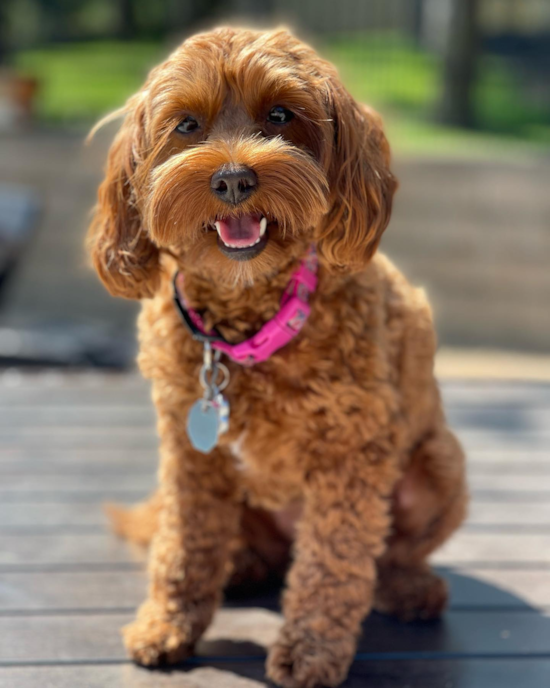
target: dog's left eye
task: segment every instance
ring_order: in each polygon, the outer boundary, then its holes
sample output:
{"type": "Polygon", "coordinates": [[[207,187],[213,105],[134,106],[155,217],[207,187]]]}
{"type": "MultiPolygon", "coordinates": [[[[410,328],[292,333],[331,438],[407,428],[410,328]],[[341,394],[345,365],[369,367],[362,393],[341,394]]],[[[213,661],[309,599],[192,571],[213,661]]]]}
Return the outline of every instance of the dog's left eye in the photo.
{"type": "Polygon", "coordinates": [[[281,106],[274,106],[270,111],[267,118],[269,122],[276,124],[285,124],[294,118],[294,113],[291,111],[281,106]]]}
{"type": "Polygon", "coordinates": [[[199,124],[197,120],[191,116],[187,116],[182,122],[180,122],[176,128],[176,131],[183,134],[191,133],[199,128],[199,124]]]}

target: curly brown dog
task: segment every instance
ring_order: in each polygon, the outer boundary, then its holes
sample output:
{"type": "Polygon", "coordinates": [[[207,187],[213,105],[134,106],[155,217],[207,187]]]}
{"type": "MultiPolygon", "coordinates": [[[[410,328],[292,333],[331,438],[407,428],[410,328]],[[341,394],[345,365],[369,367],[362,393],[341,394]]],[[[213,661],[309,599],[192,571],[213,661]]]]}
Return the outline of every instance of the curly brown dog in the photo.
{"type": "Polygon", "coordinates": [[[123,634],[130,656],[148,666],[186,658],[211,620],[227,583],[261,578],[291,562],[283,601],[285,624],[267,659],[267,676],[285,688],[338,685],[346,677],[363,619],[374,608],[406,619],[436,617],[446,605],[446,585],[431,571],[426,558],[455,530],[464,517],[466,501],[463,452],[446,424],[433,371],[435,341],[430,310],[422,291],[412,288],[387,259],[375,252],[389,220],[396,182],[389,168],[389,148],[378,115],[355,102],[342,85],[333,67],[283,29],[269,33],[224,28],[190,38],[150,74],[144,86],[123,108],[124,121],[110,151],[88,244],[99,276],[113,295],[143,300],[139,323],[141,372],[152,380],[161,444],[160,487],[150,501],[129,511],[113,511],[114,527],[134,541],[150,542],[150,595],[123,634]],[[202,319],[205,332],[215,331],[229,343],[247,341],[276,316],[290,280],[313,243],[319,259],[317,284],[309,296],[310,315],[300,332],[265,360],[248,366],[222,356],[231,379],[224,393],[231,406],[229,427],[209,453],[202,453],[189,439],[186,421],[190,408],[204,395],[199,380],[204,348],[186,329],[174,304],[173,278],[177,271],[184,276],[185,304],[202,319]]]}

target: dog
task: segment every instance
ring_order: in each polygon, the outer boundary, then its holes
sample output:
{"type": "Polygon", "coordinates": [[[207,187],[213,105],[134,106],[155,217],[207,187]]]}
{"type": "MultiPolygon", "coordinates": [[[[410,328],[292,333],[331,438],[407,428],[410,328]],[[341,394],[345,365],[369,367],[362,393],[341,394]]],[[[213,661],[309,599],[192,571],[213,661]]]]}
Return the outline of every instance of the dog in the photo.
{"type": "Polygon", "coordinates": [[[210,622],[227,585],[247,585],[288,570],[283,598],[284,625],[267,658],[267,677],[284,688],[338,686],[348,675],[362,621],[372,608],[407,620],[438,617],[447,602],[446,584],[430,569],[426,559],[462,523],[467,503],[464,454],[446,422],[433,369],[435,338],[430,309],[423,291],[412,287],[377,247],[390,218],[396,180],[390,169],[390,150],[379,115],[356,102],[340,82],[336,69],[288,32],[222,28],[188,38],[164,63],[152,70],[143,88],[116,114],[125,116],[110,150],[87,245],[100,278],[112,295],[141,300],[138,367],[151,381],[161,443],[158,491],[146,502],[128,510],[110,509],[116,531],[137,542],[149,544],[149,596],[122,635],[131,658],[150,667],[185,660],[210,622]]]}

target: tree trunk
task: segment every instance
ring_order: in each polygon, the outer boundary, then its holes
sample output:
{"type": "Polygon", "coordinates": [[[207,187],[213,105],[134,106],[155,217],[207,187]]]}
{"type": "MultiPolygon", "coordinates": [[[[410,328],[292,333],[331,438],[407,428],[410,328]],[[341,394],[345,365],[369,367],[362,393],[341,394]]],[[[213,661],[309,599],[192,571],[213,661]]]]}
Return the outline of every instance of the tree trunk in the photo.
{"type": "Polygon", "coordinates": [[[7,61],[8,54],[7,35],[7,2],[4,3],[0,2],[0,67],[4,65],[7,61]]]}
{"type": "Polygon", "coordinates": [[[182,2],[182,0],[168,0],[166,13],[167,21],[167,28],[168,32],[183,33],[187,34],[196,28],[205,29],[208,25],[207,20],[215,20],[217,11],[223,6],[223,0],[206,0],[186,2],[182,2]]]}
{"type": "Polygon", "coordinates": [[[118,0],[119,14],[119,37],[125,39],[135,38],[137,30],[134,0],[118,0]]]}
{"type": "Polygon", "coordinates": [[[423,7],[423,0],[412,0],[411,5],[411,32],[417,47],[422,45],[422,29],[423,7]]]}
{"type": "Polygon", "coordinates": [[[473,127],[475,123],[475,116],[473,102],[473,92],[475,83],[478,51],[477,0],[453,0],[453,6],[444,59],[444,73],[443,94],[440,106],[439,119],[446,124],[463,127],[473,127]]]}

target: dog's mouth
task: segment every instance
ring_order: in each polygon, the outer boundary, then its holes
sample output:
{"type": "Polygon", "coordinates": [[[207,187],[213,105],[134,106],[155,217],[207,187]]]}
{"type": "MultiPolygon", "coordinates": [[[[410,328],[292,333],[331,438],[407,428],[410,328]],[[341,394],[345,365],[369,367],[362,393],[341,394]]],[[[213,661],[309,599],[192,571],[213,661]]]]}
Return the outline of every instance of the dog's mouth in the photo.
{"type": "Polygon", "coordinates": [[[268,221],[266,217],[260,214],[244,214],[237,217],[218,218],[214,223],[218,236],[218,247],[223,254],[234,260],[249,260],[260,254],[266,246],[268,241],[268,233],[267,229],[268,221]]]}

